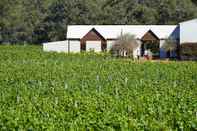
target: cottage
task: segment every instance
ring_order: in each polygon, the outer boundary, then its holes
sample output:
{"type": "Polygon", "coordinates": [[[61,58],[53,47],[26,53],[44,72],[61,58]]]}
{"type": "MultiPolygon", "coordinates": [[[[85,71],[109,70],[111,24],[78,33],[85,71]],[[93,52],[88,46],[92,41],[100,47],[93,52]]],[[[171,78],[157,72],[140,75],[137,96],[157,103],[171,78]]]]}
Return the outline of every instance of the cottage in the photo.
{"type": "MultiPolygon", "coordinates": [[[[137,54],[144,55],[146,50],[150,47],[154,49],[153,53],[155,57],[161,58],[165,58],[167,57],[167,53],[162,49],[162,45],[163,45],[166,39],[171,38],[175,40],[178,46],[182,43],[197,43],[197,37],[194,35],[197,34],[197,19],[196,19],[188,21],[184,22],[183,22],[178,25],[69,25],[67,29],[67,40],[63,42],[65,43],[66,48],[65,48],[64,52],[74,52],[89,51],[93,50],[96,52],[106,51],[111,49],[112,45],[119,35],[123,34],[127,34],[128,33],[135,36],[139,46],[134,52],[134,57],[137,57],[137,54]]],[[[56,43],[53,43],[54,47],[54,49],[53,51],[62,51],[61,46],[56,43]],[[58,48],[57,48],[54,46],[58,46],[58,48]]],[[[44,43],[45,47],[44,50],[46,51],[50,51],[51,47],[50,43],[44,43]],[[50,48],[50,50],[48,50],[48,44],[50,48]]],[[[175,51],[170,54],[175,57],[179,55],[179,51],[175,51]]]]}

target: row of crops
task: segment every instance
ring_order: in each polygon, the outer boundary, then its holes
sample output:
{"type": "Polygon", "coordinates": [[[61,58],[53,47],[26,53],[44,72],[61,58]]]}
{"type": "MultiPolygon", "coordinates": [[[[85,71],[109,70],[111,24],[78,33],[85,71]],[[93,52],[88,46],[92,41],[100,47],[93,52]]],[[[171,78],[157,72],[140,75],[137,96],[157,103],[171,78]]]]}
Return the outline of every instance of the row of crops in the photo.
{"type": "Polygon", "coordinates": [[[124,131],[131,130],[197,130],[197,62],[172,62],[168,63],[150,62],[134,62],[130,60],[112,58],[106,54],[68,54],[46,53],[42,52],[41,47],[31,46],[0,46],[0,130],[100,130],[120,130],[124,131]]]}

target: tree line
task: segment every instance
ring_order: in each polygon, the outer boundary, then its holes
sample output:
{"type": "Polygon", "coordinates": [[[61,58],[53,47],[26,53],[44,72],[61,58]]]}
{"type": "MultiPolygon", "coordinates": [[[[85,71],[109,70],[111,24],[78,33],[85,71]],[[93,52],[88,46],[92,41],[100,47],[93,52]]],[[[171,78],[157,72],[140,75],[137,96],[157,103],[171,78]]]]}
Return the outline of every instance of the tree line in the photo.
{"type": "Polygon", "coordinates": [[[43,42],[51,41],[64,40],[66,37],[67,25],[84,24],[96,24],[100,25],[107,24],[176,24],[183,21],[197,17],[197,0],[120,0],[54,0],[0,0],[0,43],[18,44],[22,44],[26,43],[31,44],[39,44],[43,42]]]}

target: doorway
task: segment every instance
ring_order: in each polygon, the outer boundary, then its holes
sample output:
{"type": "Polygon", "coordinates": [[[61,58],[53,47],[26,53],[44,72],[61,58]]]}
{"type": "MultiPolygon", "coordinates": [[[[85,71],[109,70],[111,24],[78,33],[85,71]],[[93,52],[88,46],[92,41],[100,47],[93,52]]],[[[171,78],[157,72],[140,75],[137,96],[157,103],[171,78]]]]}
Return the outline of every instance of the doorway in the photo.
{"type": "Polygon", "coordinates": [[[155,59],[156,58],[160,58],[160,40],[155,33],[152,32],[154,31],[149,30],[149,31],[145,33],[143,37],[141,39],[142,44],[141,47],[141,54],[142,58],[144,56],[150,56],[155,59]]]}
{"type": "Polygon", "coordinates": [[[160,42],[156,40],[145,40],[147,41],[142,41],[141,50],[141,55],[142,57],[146,55],[146,51],[152,52],[151,53],[152,57],[155,58],[159,58],[160,56],[160,42]]]}

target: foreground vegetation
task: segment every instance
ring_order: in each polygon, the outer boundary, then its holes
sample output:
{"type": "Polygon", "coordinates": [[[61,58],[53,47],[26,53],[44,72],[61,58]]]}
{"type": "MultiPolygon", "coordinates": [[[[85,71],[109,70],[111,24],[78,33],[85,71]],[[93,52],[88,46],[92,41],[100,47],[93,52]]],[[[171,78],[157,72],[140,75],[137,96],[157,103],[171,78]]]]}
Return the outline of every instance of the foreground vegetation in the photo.
{"type": "Polygon", "coordinates": [[[129,130],[133,129],[144,130],[197,130],[197,62],[192,62],[150,63],[152,62],[139,63],[128,60],[113,59],[107,55],[85,54],[65,55],[67,54],[43,53],[40,47],[30,46],[23,47],[15,46],[0,46],[0,130],[18,130],[22,129],[29,130],[66,130],[129,130]]]}

